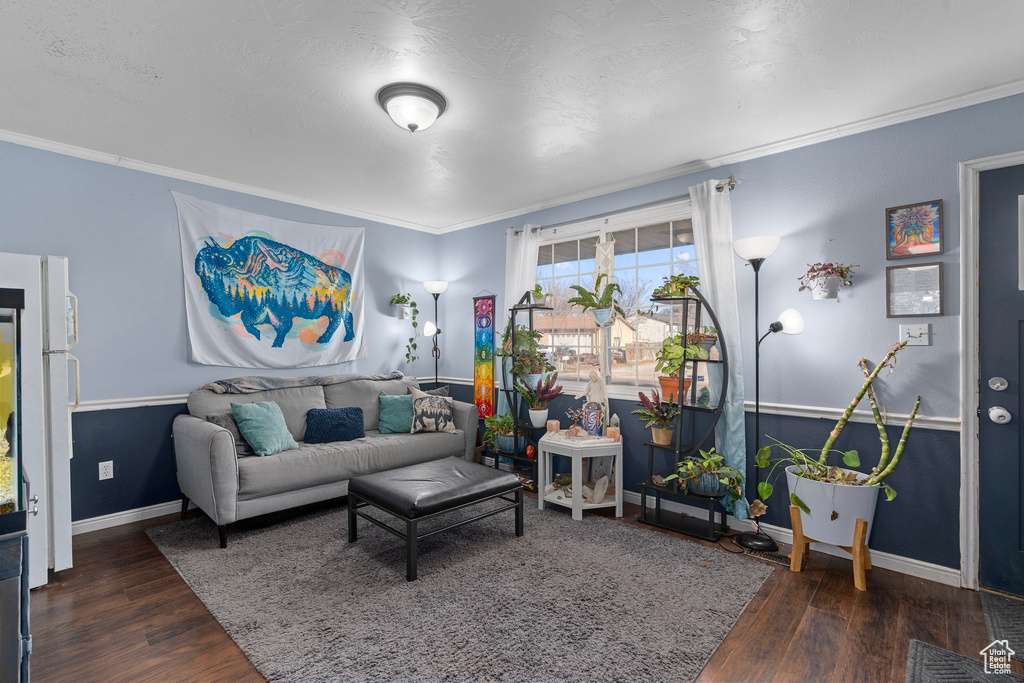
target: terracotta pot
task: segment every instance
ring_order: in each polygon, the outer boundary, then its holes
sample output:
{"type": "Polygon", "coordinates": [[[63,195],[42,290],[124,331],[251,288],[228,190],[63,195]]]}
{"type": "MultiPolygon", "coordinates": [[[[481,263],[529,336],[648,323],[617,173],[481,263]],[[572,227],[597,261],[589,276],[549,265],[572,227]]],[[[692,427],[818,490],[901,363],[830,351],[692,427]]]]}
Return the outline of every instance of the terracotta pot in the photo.
{"type": "Polygon", "coordinates": [[[674,432],[674,429],[665,429],[652,426],[651,428],[652,436],[652,440],[655,444],[668,446],[672,444],[672,440],[674,432]]]}
{"type": "MultiPolygon", "coordinates": [[[[679,403],[679,386],[678,379],[662,375],[658,377],[662,399],[667,402],[670,394],[674,396],[675,402],[679,403]]],[[[683,388],[682,392],[684,397],[687,395],[692,381],[689,377],[683,380],[683,388]]]]}

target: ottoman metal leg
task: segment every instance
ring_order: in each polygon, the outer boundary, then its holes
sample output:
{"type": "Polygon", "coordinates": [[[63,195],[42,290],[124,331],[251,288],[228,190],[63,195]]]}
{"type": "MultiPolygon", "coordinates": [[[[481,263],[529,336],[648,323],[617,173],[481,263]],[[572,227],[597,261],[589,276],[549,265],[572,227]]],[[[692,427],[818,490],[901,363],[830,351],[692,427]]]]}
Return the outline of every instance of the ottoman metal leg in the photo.
{"type": "Polygon", "coordinates": [[[516,505],[515,514],[515,532],[517,537],[520,537],[524,535],[524,500],[523,489],[521,488],[516,491],[515,496],[516,505]]]}
{"type": "Polygon", "coordinates": [[[350,493],[348,496],[348,539],[350,543],[357,541],[357,532],[356,497],[350,493]]]}
{"type": "Polygon", "coordinates": [[[407,581],[413,581],[417,579],[417,520],[407,520],[407,526],[406,530],[407,538],[407,581]]]}

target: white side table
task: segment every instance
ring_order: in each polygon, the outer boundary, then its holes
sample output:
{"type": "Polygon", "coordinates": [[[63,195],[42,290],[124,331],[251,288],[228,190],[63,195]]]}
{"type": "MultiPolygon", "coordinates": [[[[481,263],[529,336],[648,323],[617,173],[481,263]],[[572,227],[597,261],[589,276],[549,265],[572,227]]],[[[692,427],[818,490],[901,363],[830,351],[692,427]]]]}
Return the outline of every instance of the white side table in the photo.
{"type": "Polygon", "coordinates": [[[616,442],[607,437],[569,438],[562,432],[547,432],[538,442],[538,467],[540,488],[538,498],[538,508],[544,510],[546,502],[571,508],[573,520],[582,520],[583,510],[614,507],[616,517],[622,517],[622,440],[616,442]],[[612,470],[614,477],[614,495],[610,501],[607,497],[603,502],[595,504],[583,502],[583,462],[585,458],[607,457],[612,456],[612,470]],[[546,493],[548,486],[553,482],[553,462],[555,456],[571,457],[572,500],[556,498],[557,494],[546,493]]]}

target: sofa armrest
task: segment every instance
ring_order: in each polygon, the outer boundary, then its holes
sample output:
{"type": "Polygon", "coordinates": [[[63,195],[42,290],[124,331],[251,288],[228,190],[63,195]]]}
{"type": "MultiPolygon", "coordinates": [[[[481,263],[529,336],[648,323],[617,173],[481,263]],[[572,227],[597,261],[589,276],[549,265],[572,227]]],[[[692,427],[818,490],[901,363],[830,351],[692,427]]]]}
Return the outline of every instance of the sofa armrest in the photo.
{"type": "Polygon", "coordinates": [[[180,491],[197,505],[218,525],[224,525],[237,520],[238,469],[233,437],[229,431],[214,424],[189,415],[178,415],[173,422],[173,438],[177,477],[180,491]]]}
{"type": "Polygon", "coordinates": [[[464,431],[466,439],[466,448],[463,458],[472,462],[474,452],[476,445],[476,439],[478,428],[478,409],[474,403],[467,403],[453,400],[454,423],[456,428],[464,431]]]}

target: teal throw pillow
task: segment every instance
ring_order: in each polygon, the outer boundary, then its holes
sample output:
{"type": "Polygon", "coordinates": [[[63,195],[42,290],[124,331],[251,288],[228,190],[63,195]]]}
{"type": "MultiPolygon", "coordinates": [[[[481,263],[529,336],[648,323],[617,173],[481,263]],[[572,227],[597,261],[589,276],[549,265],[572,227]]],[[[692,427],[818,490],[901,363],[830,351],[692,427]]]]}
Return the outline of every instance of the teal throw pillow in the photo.
{"type": "Polygon", "coordinates": [[[382,392],[379,394],[380,414],[378,432],[382,434],[395,433],[411,433],[413,418],[412,394],[392,395],[382,392]]]}
{"type": "Polygon", "coordinates": [[[277,403],[272,402],[242,403],[230,403],[240,433],[251,446],[256,455],[261,456],[271,455],[299,447],[288,430],[281,410],[277,403]]]}

